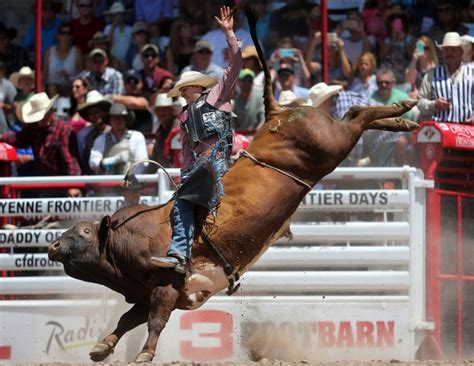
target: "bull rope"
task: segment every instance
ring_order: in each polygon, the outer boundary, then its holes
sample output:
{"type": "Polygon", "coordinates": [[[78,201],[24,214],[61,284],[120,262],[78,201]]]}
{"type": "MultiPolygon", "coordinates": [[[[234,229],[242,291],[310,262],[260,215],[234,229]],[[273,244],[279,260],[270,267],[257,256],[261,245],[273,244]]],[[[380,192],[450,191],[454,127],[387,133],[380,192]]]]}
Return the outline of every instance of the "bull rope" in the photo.
{"type": "Polygon", "coordinates": [[[169,179],[172,184],[173,184],[175,191],[177,190],[177,185],[169,174],[164,166],[157,162],[153,160],[149,159],[144,159],[136,161],[127,169],[127,171],[123,179],[123,181],[121,185],[123,188],[128,188],[130,185],[129,177],[134,171],[137,166],[146,162],[151,163],[156,165],[163,170],[169,179]]]}
{"type": "Polygon", "coordinates": [[[283,170],[266,163],[259,160],[246,150],[241,149],[238,153],[238,159],[242,156],[246,157],[254,162],[259,165],[269,168],[278,172],[292,179],[308,188],[310,190],[312,190],[312,186],[307,183],[301,179],[291,173],[287,172],[283,170]]]}

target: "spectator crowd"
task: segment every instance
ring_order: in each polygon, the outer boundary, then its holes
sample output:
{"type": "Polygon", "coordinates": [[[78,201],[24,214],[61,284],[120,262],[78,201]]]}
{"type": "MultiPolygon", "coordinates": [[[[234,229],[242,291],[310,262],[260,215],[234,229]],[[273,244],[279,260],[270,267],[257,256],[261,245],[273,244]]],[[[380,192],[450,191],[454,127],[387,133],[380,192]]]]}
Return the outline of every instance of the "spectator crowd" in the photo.
{"type": "MultiPolygon", "coordinates": [[[[179,128],[179,115],[186,102],[181,98],[171,98],[167,95],[183,72],[198,71],[218,80],[222,78],[229,61],[227,42],[214,17],[221,4],[235,5],[233,1],[151,0],[42,0],[42,70],[34,70],[35,25],[31,24],[21,41],[16,29],[0,22],[0,140],[18,148],[17,175],[63,175],[124,174],[133,161],[150,158],[167,167],[181,167],[179,128]],[[41,74],[42,90],[35,90],[35,80],[41,74]]],[[[260,15],[257,31],[271,70],[276,99],[285,106],[305,105],[318,107],[340,120],[353,105],[385,105],[408,99],[419,99],[418,105],[404,117],[417,121],[429,120],[469,124],[474,124],[474,64],[472,60],[472,44],[474,40],[474,0],[368,0],[343,11],[329,7],[328,59],[329,83],[323,83],[321,59],[321,11],[318,1],[300,0],[277,1],[253,0],[253,4],[260,15]]],[[[263,122],[263,73],[243,13],[235,19],[235,36],[242,41],[243,63],[232,100],[235,147],[243,147],[263,122]]],[[[417,165],[411,138],[407,134],[378,131],[364,136],[343,164],[347,166],[386,166],[417,165]]],[[[157,167],[143,166],[138,172],[155,172],[157,167]]],[[[63,194],[79,196],[81,191],[72,189],[63,194]]]]}

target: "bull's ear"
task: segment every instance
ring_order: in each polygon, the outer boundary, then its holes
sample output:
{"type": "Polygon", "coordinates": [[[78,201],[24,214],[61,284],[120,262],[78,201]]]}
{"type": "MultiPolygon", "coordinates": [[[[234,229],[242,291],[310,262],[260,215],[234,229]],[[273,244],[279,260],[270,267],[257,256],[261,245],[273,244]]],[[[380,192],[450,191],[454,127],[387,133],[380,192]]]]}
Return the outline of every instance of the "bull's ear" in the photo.
{"type": "Polygon", "coordinates": [[[108,234],[111,226],[111,219],[109,215],[107,215],[102,218],[98,231],[98,234],[99,246],[102,252],[102,249],[105,245],[107,241],[108,234]]]}

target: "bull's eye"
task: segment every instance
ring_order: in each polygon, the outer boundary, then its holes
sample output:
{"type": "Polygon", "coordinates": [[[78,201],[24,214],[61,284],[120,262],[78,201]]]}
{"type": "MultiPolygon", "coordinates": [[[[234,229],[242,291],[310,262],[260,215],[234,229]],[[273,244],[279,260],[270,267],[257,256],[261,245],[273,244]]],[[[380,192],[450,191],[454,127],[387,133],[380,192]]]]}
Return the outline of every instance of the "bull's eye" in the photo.
{"type": "Polygon", "coordinates": [[[85,234],[89,234],[91,232],[89,228],[85,228],[84,231],[85,234]]]}

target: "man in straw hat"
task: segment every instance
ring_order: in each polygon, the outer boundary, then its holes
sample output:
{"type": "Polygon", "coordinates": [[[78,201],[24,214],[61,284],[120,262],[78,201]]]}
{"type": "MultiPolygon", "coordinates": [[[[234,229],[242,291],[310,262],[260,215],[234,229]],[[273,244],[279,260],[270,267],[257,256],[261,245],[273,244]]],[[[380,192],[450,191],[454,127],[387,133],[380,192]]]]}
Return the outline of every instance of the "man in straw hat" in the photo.
{"type": "Polygon", "coordinates": [[[214,211],[224,193],[221,179],[227,170],[227,160],[232,149],[231,106],[230,99],[243,63],[241,55],[241,42],[236,39],[233,28],[234,24],[233,14],[228,6],[222,6],[219,16],[215,18],[226,37],[229,48],[229,65],[225,71],[224,77],[218,82],[210,76],[194,71],[184,72],[172,90],[168,94],[169,98],[181,95],[188,104],[180,115],[182,131],[183,165],[181,170],[182,184],[177,193],[173,210],[173,235],[167,257],[153,257],[152,259],[158,266],[167,267],[173,267],[178,273],[186,273],[190,256],[194,233],[193,211],[196,204],[214,211]]]}
{"type": "Polygon", "coordinates": [[[418,105],[421,113],[421,119],[431,119],[435,121],[446,122],[473,124],[474,100],[473,94],[474,84],[474,64],[464,64],[462,61],[464,50],[462,40],[459,34],[455,32],[449,32],[444,35],[443,44],[436,44],[441,49],[444,62],[428,72],[425,76],[423,80],[419,91],[420,101],[418,105]]]}
{"type": "MultiPolygon", "coordinates": [[[[170,167],[172,166],[170,158],[164,153],[166,139],[168,138],[170,132],[173,128],[177,128],[180,124],[179,117],[181,107],[180,103],[167,96],[167,93],[159,93],[155,98],[154,112],[158,120],[159,125],[155,134],[155,139],[152,151],[150,155],[152,160],[156,161],[166,167],[170,167]]],[[[149,169],[150,173],[155,173],[157,169],[155,165],[149,169]]]]}
{"type": "Polygon", "coordinates": [[[92,175],[96,172],[90,168],[89,163],[90,153],[96,139],[100,134],[110,131],[110,126],[106,123],[109,117],[108,113],[111,105],[111,101],[107,100],[102,94],[95,90],[92,90],[87,93],[85,102],[78,106],[78,112],[81,116],[83,118],[92,124],[80,130],[78,134],[78,145],[81,167],[85,175],[92,175]]]}
{"type": "MultiPolygon", "coordinates": [[[[21,109],[21,118],[25,125],[20,132],[11,132],[0,135],[0,141],[5,142],[17,147],[32,146],[39,173],[44,176],[77,175],[81,175],[81,171],[77,156],[77,145],[76,136],[69,124],[58,119],[52,108],[58,96],[56,96],[50,99],[46,93],[42,92],[34,95],[22,104],[21,109]]],[[[62,190],[46,191],[42,192],[42,196],[49,197],[66,194],[72,197],[81,195],[80,190],[73,188],[69,188],[66,193],[62,190]]]]}
{"type": "MultiPolygon", "coordinates": [[[[122,103],[114,103],[110,108],[109,114],[110,116],[110,131],[102,134],[94,140],[94,145],[91,151],[89,162],[90,168],[95,171],[107,174],[125,174],[130,166],[134,161],[146,159],[148,158],[145,139],[144,135],[140,132],[128,129],[133,124],[134,116],[122,103]]],[[[136,170],[137,173],[142,173],[145,166],[139,166],[136,170]]]]}

